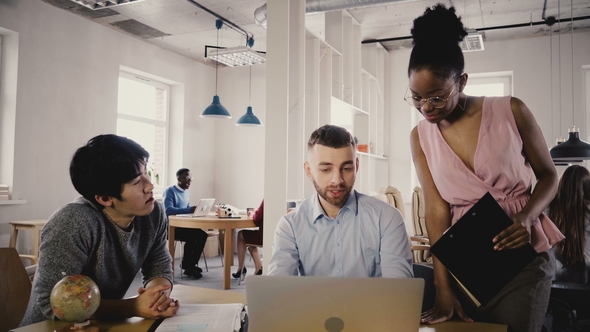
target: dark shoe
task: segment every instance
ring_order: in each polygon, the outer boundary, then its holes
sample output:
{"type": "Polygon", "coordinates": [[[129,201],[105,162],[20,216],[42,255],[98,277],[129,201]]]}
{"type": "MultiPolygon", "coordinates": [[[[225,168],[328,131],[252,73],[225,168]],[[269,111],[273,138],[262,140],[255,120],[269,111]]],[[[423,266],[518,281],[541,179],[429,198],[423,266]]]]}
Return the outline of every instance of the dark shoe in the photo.
{"type": "Polygon", "coordinates": [[[192,267],[192,269],[189,265],[189,267],[184,267],[186,266],[182,265],[181,266],[182,269],[195,270],[199,273],[202,273],[203,271],[200,267],[196,266],[192,267]]]}
{"type": "Polygon", "coordinates": [[[246,272],[247,274],[247,270],[244,266],[242,270],[235,273],[232,273],[232,276],[237,279],[240,279],[242,276],[243,273],[245,277],[246,272]]]}
{"type": "Polygon", "coordinates": [[[184,275],[190,276],[198,280],[198,279],[202,278],[202,274],[197,271],[198,270],[193,270],[185,269],[183,273],[184,273],[184,275]]]}
{"type": "Polygon", "coordinates": [[[262,275],[262,267],[254,274],[257,275],[262,275]]]}

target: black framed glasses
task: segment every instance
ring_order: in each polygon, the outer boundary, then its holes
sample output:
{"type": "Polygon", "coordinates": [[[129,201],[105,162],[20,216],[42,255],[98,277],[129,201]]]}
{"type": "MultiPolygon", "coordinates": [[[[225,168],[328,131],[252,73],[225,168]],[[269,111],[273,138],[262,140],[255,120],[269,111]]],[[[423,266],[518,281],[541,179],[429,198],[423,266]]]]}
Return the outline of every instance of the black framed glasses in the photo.
{"type": "Polygon", "coordinates": [[[411,95],[411,91],[408,84],[404,98],[404,99],[410,106],[414,107],[419,110],[421,109],[425,102],[428,102],[432,107],[436,109],[440,109],[445,107],[447,102],[450,98],[454,96],[453,91],[454,93],[456,84],[460,79],[464,75],[461,75],[453,84],[451,87],[452,88],[449,94],[446,98],[440,97],[431,97],[427,98],[415,97],[411,95]]]}

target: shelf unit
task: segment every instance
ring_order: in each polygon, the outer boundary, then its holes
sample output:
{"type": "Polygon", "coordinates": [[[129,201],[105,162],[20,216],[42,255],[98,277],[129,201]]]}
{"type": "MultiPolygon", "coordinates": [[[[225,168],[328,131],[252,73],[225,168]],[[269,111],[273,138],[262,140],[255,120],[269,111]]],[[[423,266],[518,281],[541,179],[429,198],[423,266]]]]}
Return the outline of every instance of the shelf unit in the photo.
{"type": "MultiPolygon", "coordinates": [[[[345,127],[358,139],[359,144],[369,144],[368,153],[357,152],[360,164],[355,187],[359,192],[371,195],[377,193],[379,189],[389,183],[389,162],[386,155],[388,138],[386,127],[388,120],[388,99],[389,63],[388,53],[379,43],[361,45],[361,26],[345,11],[325,12],[325,39],[306,30],[305,53],[305,104],[302,125],[304,141],[295,149],[303,152],[305,158],[307,140],[313,131],[324,124],[333,124],[345,127]]],[[[315,192],[313,185],[303,174],[299,156],[289,156],[288,168],[289,183],[293,183],[293,178],[301,179],[296,185],[288,186],[288,197],[307,197],[315,192]]]]}

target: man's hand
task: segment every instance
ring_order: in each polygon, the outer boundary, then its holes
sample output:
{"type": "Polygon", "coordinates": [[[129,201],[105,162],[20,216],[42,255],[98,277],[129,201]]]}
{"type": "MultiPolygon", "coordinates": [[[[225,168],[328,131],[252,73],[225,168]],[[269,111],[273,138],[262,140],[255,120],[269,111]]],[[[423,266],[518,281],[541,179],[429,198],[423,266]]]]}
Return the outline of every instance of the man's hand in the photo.
{"type": "Polygon", "coordinates": [[[141,287],[137,290],[139,295],[135,300],[135,308],[136,316],[153,319],[170,317],[175,316],[179,308],[179,302],[169,297],[171,286],[169,285],[159,285],[145,288],[141,287]]]}

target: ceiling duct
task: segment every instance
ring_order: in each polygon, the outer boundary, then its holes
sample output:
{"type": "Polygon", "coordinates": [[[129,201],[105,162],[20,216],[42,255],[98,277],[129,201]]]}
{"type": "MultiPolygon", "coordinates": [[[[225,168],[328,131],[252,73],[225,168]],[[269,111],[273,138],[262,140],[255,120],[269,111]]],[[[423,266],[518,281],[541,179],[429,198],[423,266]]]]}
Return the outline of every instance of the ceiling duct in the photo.
{"type": "MultiPolygon", "coordinates": [[[[312,13],[334,11],[382,5],[391,3],[402,2],[406,2],[409,0],[306,0],[306,14],[312,13]]],[[[256,24],[261,27],[266,27],[267,23],[267,4],[265,4],[255,10],[254,17],[256,24]]]]}

